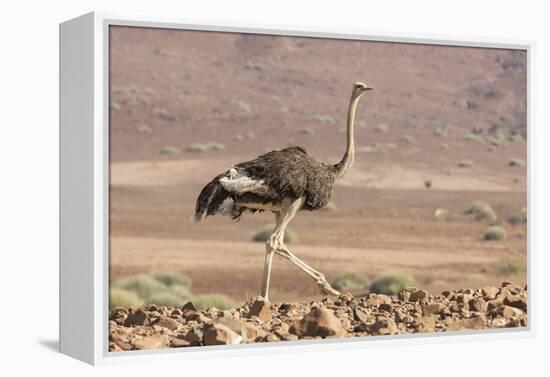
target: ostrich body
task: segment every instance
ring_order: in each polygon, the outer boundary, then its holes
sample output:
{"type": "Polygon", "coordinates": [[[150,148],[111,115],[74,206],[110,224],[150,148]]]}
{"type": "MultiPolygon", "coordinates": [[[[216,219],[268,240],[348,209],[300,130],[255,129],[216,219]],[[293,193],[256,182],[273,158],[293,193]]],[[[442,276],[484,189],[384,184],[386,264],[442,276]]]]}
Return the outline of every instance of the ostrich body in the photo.
{"type": "Polygon", "coordinates": [[[261,294],[267,302],[273,253],[279,255],[297,266],[314,279],[322,293],[327,294],[339,295],[339,292],[332,288],[322,273],[312,268],[292,253],[283,242],[285,229],[291,220],[299,210],[316,210],[325,207],[332,197],[335,181],[344,176],[351,167],[354,159],[354,145],[353,130],[355,113],[358,101],[362,94],[372,89],[357,81],[353,86],[349,107],[347,123],[347,144],[345,153],[341,161],[334,165],[326,164],[317,160],[308,154],[304,148],[296,146],[266,153],[253,160],[236,164],[227,171],[217,176],[202,189],[196,203],[195,220],[200,223],[206,216],[218,214],[230,216],[233,220],[238,220],[244,212],[252,212],[268,210],[275,214],[276,225],[266,244],[266,255],[262,281],[261,294]]]}

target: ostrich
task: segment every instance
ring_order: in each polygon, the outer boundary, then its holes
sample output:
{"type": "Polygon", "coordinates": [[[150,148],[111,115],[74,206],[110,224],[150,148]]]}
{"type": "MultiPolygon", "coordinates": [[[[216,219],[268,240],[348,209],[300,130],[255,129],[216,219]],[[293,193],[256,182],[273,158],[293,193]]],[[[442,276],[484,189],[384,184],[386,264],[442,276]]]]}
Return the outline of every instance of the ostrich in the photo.
{"type": "Polygon", "coordinates": [[[296,146],[266,153],[253,160],[239,163],[231,167],[225,172],[217,176],[203,188],[196,202],[195,219],[198,223],[207,216],[218,214],[229,216],[237,221],[245,211],[252,212],[268,210],[275,214],[275,227],[266,244],[266,253],[260,294],[267,302],[272,260],[274,254],[281,256],[297,266],[314,280],[323,294],[339,295],[338,291],[331,287],[322,273],[312,268],[292,253],[283,242],[286,227],[299,210],[317,210],[323,208],[331,200],[335,181],[343,177],[351,168],[354,158],[354,118],[359,98],[367,91],[373,89],[362,83],[357,81],[353,86],[349,107],[347,122],[347,144],[345,153],[341,161],[334,165],[326,164],[310,156],[303,147],[296,146]]]}

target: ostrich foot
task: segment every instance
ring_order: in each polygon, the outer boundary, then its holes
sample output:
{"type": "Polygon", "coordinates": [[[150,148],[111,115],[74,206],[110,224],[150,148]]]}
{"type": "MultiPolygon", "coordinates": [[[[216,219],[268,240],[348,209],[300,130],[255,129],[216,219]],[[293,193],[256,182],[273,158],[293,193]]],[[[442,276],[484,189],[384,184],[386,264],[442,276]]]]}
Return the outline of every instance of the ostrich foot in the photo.
{"type": "Polygon", "coordinates": [[[329,295],[339,296],[340,294],[341,293],[336,290],[328,283],[323,275],[321,275],[317,281],[318,282],[316,282],[322,294],[329,295]]]}

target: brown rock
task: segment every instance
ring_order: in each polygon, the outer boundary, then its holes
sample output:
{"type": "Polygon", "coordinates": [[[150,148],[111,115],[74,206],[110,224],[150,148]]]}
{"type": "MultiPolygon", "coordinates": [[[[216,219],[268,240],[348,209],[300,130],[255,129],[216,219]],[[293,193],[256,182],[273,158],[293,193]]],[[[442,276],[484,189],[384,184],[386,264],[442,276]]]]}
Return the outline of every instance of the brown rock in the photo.
{"type": "Polygon", "coordinates": [[[367,322],[369,318],[368,314],[363,310],[359,307],[356,307],[354,311],[354,315],[355,319],[361,322],[367,322]]]}
{"type": "Polygon", "coordinates": [[[383,303],[379,305],[379,310],[385,312],[392,313],[393,311],[394,310],[392,305],[391,304],[383,303]]]}
{"type": "Polygon", "coordinates": [[[249,313],[249,317],[256,316],[262,321],[268,321],[272,319],[271,308],[269,302],[267,302],[261,297],[257,297],[250,307],[249,313]]]}
{"type": "Polygon", "coordinates": [[[169,344],[167,335],[154,335],[152,336],[147,336],[142,338],[136,339],[133,342],[134,347],[139,350],[152,349],[164,348],[169,344]]]}
{"type": "Polygon", "coordinates": [[[190,301],[189,301],[182,307],[182,311],[187,311],[185,310],[192,311],[198,311],[198,308],[190,301]]]}
{"type": "Polygon", "coordinates": [[[386,317],[379,317],[374,324],[371,325],[369,329],[370,332],[377,335],[389,335],[397,333],[397,326],[394,320],[390,318],[386,317]]]}
{"type": "Polygon", "coordinates": [[[149,322],[149,316],[147,312],[141,309],[137,309],[136,311],[130,311],[124,323],[124,326],[128,327],[133,326],[143,326],[148,324],[149,322]]]}
{"type": "Polygon", "coordinates": [[[525,316],[524,315],[523,311],[514,307],[509,306],[505,305],[502,305],[495,309],[495,314],[503,317],[507,319],[519,317],[525,316]]]}
{"type": "Polygon", "coordinates": [[[433,303],[422,305],[422,312],[424,316],[435,315],[433,314],[438,314],[442,311],[443,307],[444,306],[440,303],[437,302],[433,303]]]}
{"type": "Polygon", "coordinates": [[[390,304],[390,306],[392,302],[390,297],[386,295],[382,294],[370,294],[368,298],[364,301],[367,305],[371,305],[378,306],[382,304],[390,304]]]}
{"type": "Polygon", "coordinates": [[[484,313],[487,311],[488,304],[481,297],[477,297],[472,299],[468,302],[469,310],[472,311],[484,313]]]}
{"type": "Polygon", "coordinates": [[[242,337],[238,334],[224,325],[219,323],[217,323],[207,327],[204,333],[204,345],[217,345],[236,344],[240,344],[242,341],[242,337]]]}
{"type": "Polygon", "coordinates": [[[421,289],[411,292],[409,299],[409,301],[414,302],[418,302],[424,299],[429,297],[429,293],[425,290],[422,290],[421,289]]]}
{"type": "Polygon", "coordinates": [[[435,327],[436,323],[435,318],[434,316],[424,316],[416,319],[415,322],[416,326],[416,330],[420,332],[431,332],[435,331],[435,327]]]}
{"type": "Polygon", "coordinates": [[[174,347],[186,347],[191,345],[192,344],[188,341],[184,339],[178,338],[175,338],[171,339],[171,346],[174,347]]]}
{"type": "Polygon", "coordinates": [[[200,328],[194,327],[190,329],[182,336],[177,337],[185,340],[189,342],[191,346],[196,346],[201,344],[203,340],[203,332],[200,328]]]}
{"type": "Polygon", "coordinates": [[[520,296],[516,295],[508,295],[503,299],[503,304],[509,306],[522,310],[523,312],[527,312],[527,298],[525,297],[520,296]]]}
{"type": "Polygon", "coordinates": [[[476,317],[474,318],[465,319],[461,322],[463,322],[463,327],[467,329],[482,329],[486,327],[486,324],[484,320],[480,317],[476,317]]]}
{"type": "Polygon", "coordinates": [[[499,292],[499,288],[490,286],[482,288],[481,292],[483,296],[486,300],[492,300],[497,296],[499,292]]]}
{"type": "Polygon", "coordinates": [[[333,311],[326,308],[313,307],[309,313],[302,318],[302,320],[295,322],[290,328],[290,332],[295,334],[300,337],[307,336],[319,336],[323,337],[334,336],[341,336],[345,334],[345,331],[339,319],[335,315],[333,311]]]}
{"type": "Polygon", "coordinates": [[[167,317],[161,316],[152,324],[162,327],[167,328],[171,330],[176,330],[178,327],[179,323],[175,320],[167,317]]]}
{"type": "Polygon", "coordinates": [[[504,298],[500,297],[493,300],[487,302],[487,310],[490,311],[495,309],[503,305],[503,299],[504,298]]]}

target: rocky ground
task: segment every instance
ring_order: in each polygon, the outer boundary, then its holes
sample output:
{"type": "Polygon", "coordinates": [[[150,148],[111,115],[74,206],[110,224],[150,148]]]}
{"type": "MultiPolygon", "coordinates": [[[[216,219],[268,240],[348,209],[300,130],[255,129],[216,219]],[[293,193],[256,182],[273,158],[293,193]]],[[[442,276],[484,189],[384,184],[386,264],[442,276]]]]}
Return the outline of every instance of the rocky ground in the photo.
{"type": "Polygon", "coordinates": [[[445,291],[436,297],[423,289],[409,288],[400,292],[398,296],[388,296],[381,294],[371,294],[361,297],[354,297],[347,292],[334,299],[328,298],[308,303],[292,303],[270,304],[257,297],[248,301],[243,306],[229,310],[210,309],[205,311],[198,309],[190,302],[180,308],[163,307],[151,304],[136,308],[115,307],[110,312],[109,351],[119,351],[179,347],[284,341],[303,339],[317,339],[331,337],[345,337],[455,331],[465,329],[476,329],[518,327],[527,325],[527,287],[521,287],[510,282],[503,282],[500,287],[491,287],[445,291]]]}

